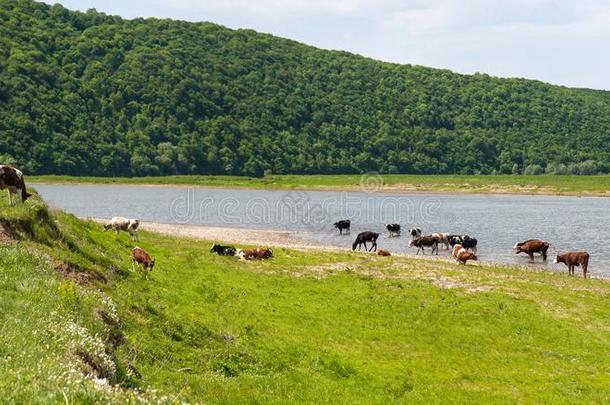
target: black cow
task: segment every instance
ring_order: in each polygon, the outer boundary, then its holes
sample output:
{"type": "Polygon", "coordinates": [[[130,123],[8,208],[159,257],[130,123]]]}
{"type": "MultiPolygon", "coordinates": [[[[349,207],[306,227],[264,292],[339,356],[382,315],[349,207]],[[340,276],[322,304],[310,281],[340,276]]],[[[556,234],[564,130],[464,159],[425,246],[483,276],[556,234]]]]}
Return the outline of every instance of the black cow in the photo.
{"type": "Polygon", "coordinates": [[[377,247],[377,241],[379,234],[374,232],[366,231],[359,234],[358,235],[352,246],[352,250],[355,250],[357,246],[359,251],[362,245],[364,245],[365,250],[372,251],[376,251],[377,247]],[[366,242],[372,242],[372,245],[370,249],[367,249],[366,242]]]}
{"type": "Polygon", "coordinates": [[[400,236],[401,228],[402,227],[398,224],[385,224],[386,228],[389,232],[390,233],[390,237],[395,236],[400,236]]]}
{"type": "Polygon", "coordinates": [[[341,220],[339,221],[334,223],[334,227],[338,229],[340,231],[340,235],[342,235],[343,230],[346,230],[346,233],[350,233],[351,220],[341,220]]]}
{"type": "Polygon", "coordinates": [[[216,253],[221,256],[235,256],[236,252],[236,248],[232,246],[225,246],[214,244],[213,244],[210,250],[210,253],[216,253]]]}
{"type": "Polygon", "coordinates": [[[461,243],[463,248],[469,250],[470,250],[476,253],[477,251],[477,240],[476,238],[472,238],[467,235],[464,235],[463,238],[462,243],[461,243]]]}

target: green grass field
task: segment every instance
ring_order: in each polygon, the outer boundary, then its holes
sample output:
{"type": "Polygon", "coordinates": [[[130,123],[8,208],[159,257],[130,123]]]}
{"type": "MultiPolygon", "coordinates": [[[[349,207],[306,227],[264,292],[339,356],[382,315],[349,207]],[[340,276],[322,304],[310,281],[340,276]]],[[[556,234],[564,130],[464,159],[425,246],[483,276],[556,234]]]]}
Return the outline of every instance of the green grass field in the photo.
{"type": "Polygon", "coordinates": [[[29,201],[25,206],[6,207],[6,198],[0,198],[0,223],[4,236],[0,248],[0,389],[3,401],[19,403],[121,401],[254,403],[258,402],[363,403],[413,402],[452,402],[601,403],[610,401],[610,281],[572,277],[559,273],[492,266],[458,266],[450,262],[399,257],[383,258],[365,253],[328,253],[278,249],[272,261],[245,262],[209,254],[209,243],[169,237],[143,232],[139,245],[151,252],[158,262],[148,281],[130,270],[129,249],[134,245],[128,236],[102,232],[99,225],[59,212],[49,212],[40,200],[29,201]]]}
{"type": "Polygon", "coordinates": [[[232,176],[178,176],[123,178],[77,177],[63,176],[32,176],[27,179],[34,183],[71,183],[173,185],[187,185],[214,187],[301,189],[387,191],[495,193],[543,194],[588,195],[610,195],[610,176],[563,176],[545,175],[541,176],[497,175],[474,176],[460,175],[372,175],[276,175],[259,178],[232,176]]]}

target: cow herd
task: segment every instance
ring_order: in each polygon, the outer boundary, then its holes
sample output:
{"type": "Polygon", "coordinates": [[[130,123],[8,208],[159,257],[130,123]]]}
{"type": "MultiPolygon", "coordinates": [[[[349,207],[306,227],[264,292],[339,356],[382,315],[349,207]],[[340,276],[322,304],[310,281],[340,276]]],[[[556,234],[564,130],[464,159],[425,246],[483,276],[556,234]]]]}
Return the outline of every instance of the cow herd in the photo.
{"type": "MultiPolygon", "coordinates": [[[[421,228],[414,227],[409,229],[408,233],[410,238],[407,246],[417,248],[416,255],[420,253],[425,254],[425,249],[429,249],[431,254],[438,255],[439,245],[443,245],[446,250],[452,249],[451,254],[456,263],[465,265],[470,260],[478,260],[477,253],[477,239],[470,236],[438,232],[423,236],[421,228]]],[[[574,267],[580,267],[583,272],[583,277],[586,278],[588,269],[589,253],[583,251],[561,254],[556,256],[554,263],[563,263],[568,267],[569,275],[574,275],[574,267]]],[[[513,248],[516,254],[525,253],[534,261],[534,253],[539,254],[545,262],[547,259],[547,253],[551,245],[547,242],[537,239],[529,239],[525,241],[515,244],[513,248]]],[[[358,234],[352,245],[352,251],[364,247],[365,251],[377,251],[377,240],[381,234],[371,231],[365,231],[358,234]],[[370,249],[366,244],[370,242],[370,249]]],[[[350,234],[351,220],[341,220],[332,224],[341,234],[350,234]]],[[[388,232],[388,237],[398,237],[401,233],[401,224],[386,224],[385,227],[388,232]]],[[[386,250],[380,250],[377,255],[390,257],[391,253],[386,250]]]]}
{"type": "MultiPolygon", "coordinates": [[[[417,248],[416,255],[420,253],[425,254],[425,248],[430,249],[431,253],[438,255],[439,245],[443,245],[447,251],[452,248],[451,255],[458,264],[465,264],[470,260],[477,260],[477,239],[466,235],[460,235],[445,233],[432,233],[424,236],[420,228],[414,227],[409,230],[410,241],[407,246],[417,248]]],[[[23,173],[17,168],[6,165],[0,165],[0,190],[7,190],[8,194],[9,205],[13,205],[13,194],[16,194],[23,203],[32,195],[27,192],[23,173]]],[[[233,246],[225,246],[214,244],[209,251],[222,256],[235,256],[243,260],[258,260],[273,258],[273,250],[268,248],[240,249],[233,246]]],[[[561,254],[556,256],[554,263],[564,263],[568,268],[569,275],[574,275],[574,267],[581,267],[585,279],[587,275],[589,253],[582,251],[561,254]]],[[[513,248],[516,254],[525,253],[534,261],[534,253],[538,253],[546,261],[550,243],[537,239],[530,239],[523,242],[517,243],[513,248]]],[[[104,225],[104,230],[114,230],[117,234],[121,231],[128,232],[134,241],[138,239],[139,220],[122,217],[114,217],[104,225]]],[[[149,272],[153,270],[155,260],[143,249],[137,246],[131,251],[132,269],[137,265],[141,266],[147,279],[149,272]]],[[[358,234],[352,245],[352,251],[364,247],[365,251],[377,251],[377,242],[380,234],[372,231],[366,231],[358,234]]],[[[351,221],[347,219],[335,222],[333,225],[341,235],[350,233],[351,221]]],[[[386,224],[385,228],[389,233],[388,237],[399,237],[401,233],[401,224],[386,224]]],[[[391,256],[390,251],[379,249],[378,256],[391,256]]]]}

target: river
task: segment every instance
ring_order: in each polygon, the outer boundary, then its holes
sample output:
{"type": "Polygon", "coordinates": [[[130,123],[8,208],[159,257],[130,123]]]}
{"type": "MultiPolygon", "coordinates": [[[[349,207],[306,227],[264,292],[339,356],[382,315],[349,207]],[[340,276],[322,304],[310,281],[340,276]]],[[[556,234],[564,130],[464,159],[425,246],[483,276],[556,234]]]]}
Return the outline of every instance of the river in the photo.
{"type": "MultiPolygon", "coordinates": [[[[229,189],[196,187],[107,185],[74,185],[38,184],[34,186],[49,204],[81,217],[107,218],[119,215],[151,222],[289,231],[297,237],[339,247],[350,247],[356,234],[368,229],[380,233],[379,247],[395,252],[414,253],[415,249],[408,248],[406,230],[413,226],[419,226],[425,233],[444,232],[469,235],[478,239],[478,251],[481,260],[517,265],[531,265],[526,255],[514,255],[512,248],[516,242],[531,238],[541,238],[553,244],[548,262],[536,264],[550,269],[565,271],[562,265],[551,264],[555,253],[571,250],[586,250],[591,254],[590,269],[591,274],[610,275],[610,198],[592,197],[542,196],[514,195],[415,194],[313,191],[229,189]],[[350,219],[352,223],[351,236],[339,236],[331,224],[340,219],[350,219]],[[389,238],[385,223],[398,223],[402,225],[404,236],[389,238]]],[[[440,255],[450,254],[441,248],[440,255]]]]}

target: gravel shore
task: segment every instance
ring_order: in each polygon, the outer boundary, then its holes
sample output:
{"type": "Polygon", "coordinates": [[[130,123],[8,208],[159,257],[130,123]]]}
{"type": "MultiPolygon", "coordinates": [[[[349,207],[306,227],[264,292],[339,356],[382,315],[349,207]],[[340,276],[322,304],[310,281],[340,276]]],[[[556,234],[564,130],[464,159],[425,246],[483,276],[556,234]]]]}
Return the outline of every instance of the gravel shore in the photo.
{"type": "MultiPolygon", "coordinates": [[[[304,240],[293,236],[291,232],[283,231],[259,230],[243,228],[234,228],[198,225],[178,224],[165,224],[161,223],[141,222],[140,229],[157,233],[173,236],[193,239],[213,241],[226,243],[293,248],[332,251],[341,251],[346,249],[325,245],[312,241],[304,240]]],[[[94,218],[82,218],[103,224],[108,222],[108,219],[94,218]]]]}

